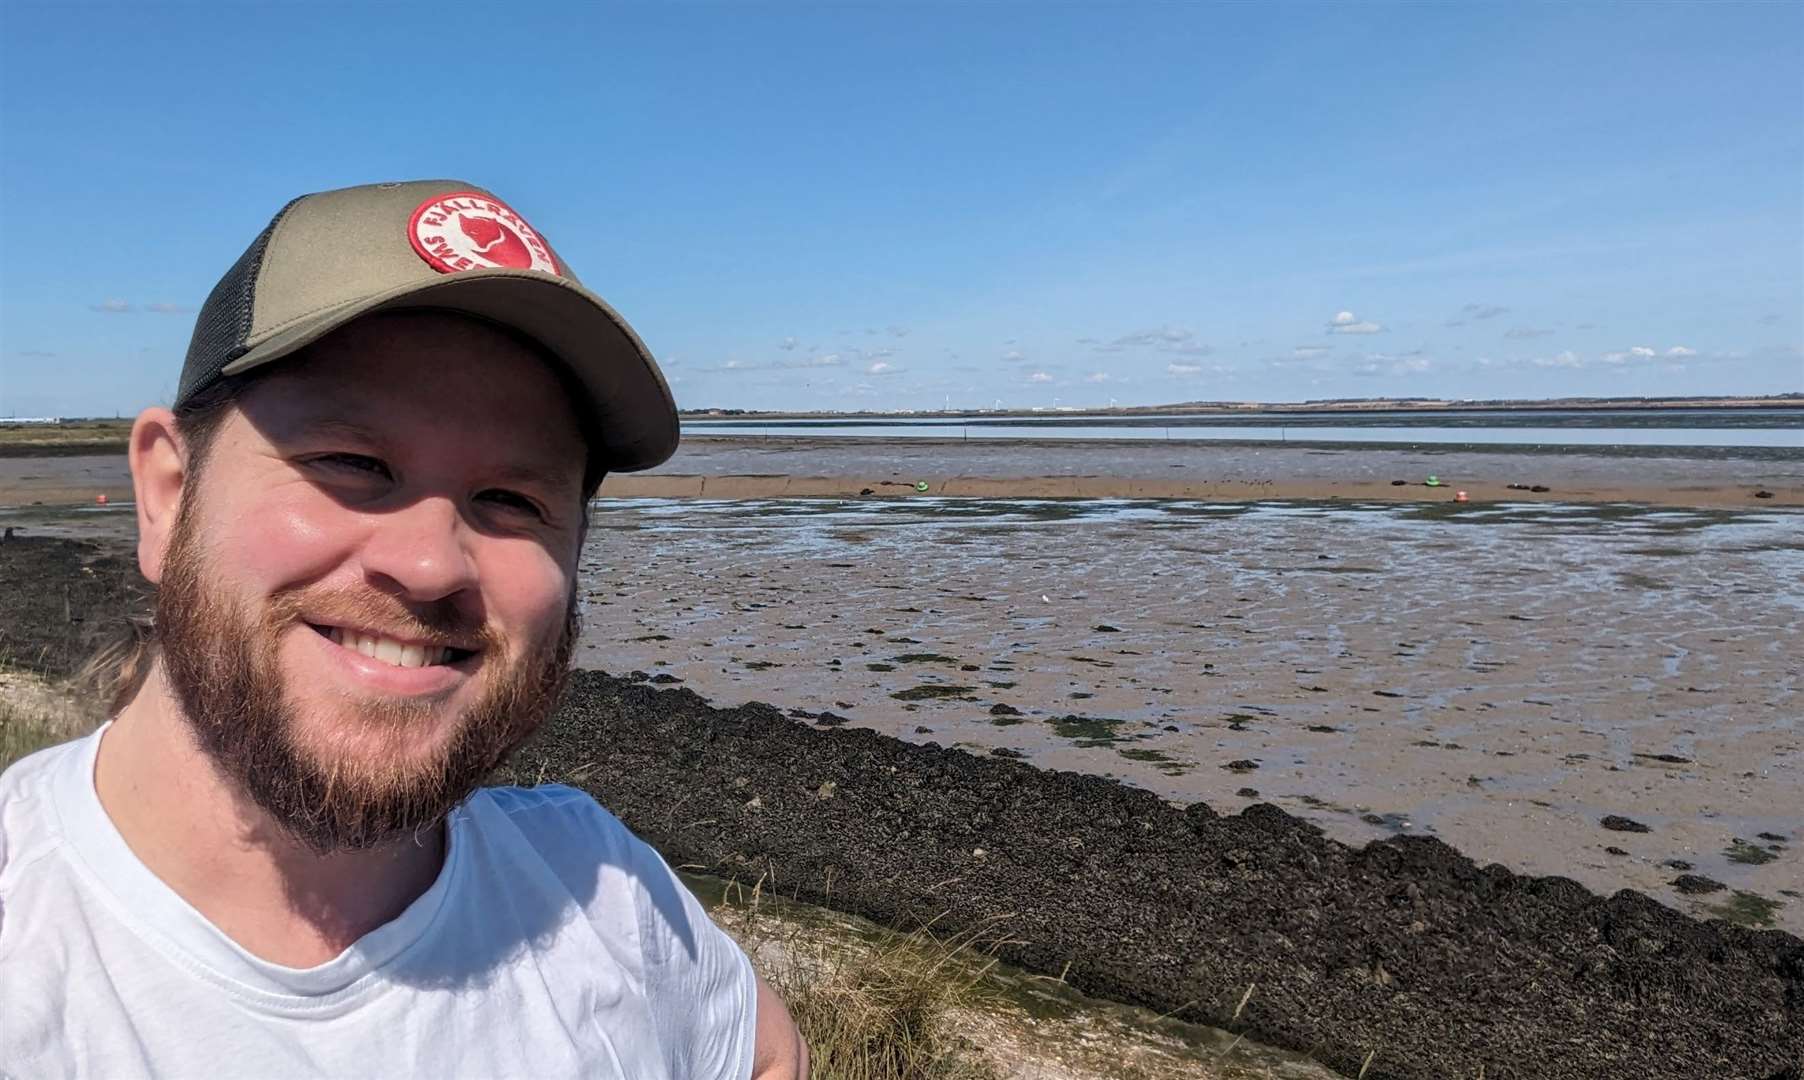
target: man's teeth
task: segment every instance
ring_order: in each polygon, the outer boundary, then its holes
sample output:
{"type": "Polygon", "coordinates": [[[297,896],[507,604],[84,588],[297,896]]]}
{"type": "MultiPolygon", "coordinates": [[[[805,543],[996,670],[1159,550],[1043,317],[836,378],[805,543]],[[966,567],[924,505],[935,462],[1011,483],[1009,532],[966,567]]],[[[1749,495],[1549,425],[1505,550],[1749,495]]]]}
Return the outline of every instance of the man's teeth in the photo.
{"type": "Polygon", "coordinates": [[[448,663],[454,651],[447,647],[432,647],[404,643],[377,635],[363,633],[334,626],[329,635],[333,642],[366,656],[392,665],[411,668],[448,663]]]}

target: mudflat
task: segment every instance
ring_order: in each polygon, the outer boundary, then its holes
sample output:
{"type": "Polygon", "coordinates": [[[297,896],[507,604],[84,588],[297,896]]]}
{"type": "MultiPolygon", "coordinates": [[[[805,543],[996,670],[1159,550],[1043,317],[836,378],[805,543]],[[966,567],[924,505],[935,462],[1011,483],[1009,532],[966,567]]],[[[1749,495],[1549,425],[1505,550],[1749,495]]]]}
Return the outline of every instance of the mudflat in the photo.
{"type": "Polygon", "coordinates": [[[584,556],[585,627],[578,664],[617,672],[638,669],[727,705],[762,700],[895,735],[1123,779],[1177,803],[1275,803],[1353,844],[1395,834],[1440,836],[1474,858],[1530,873],[1567,875],[1604,894],[1629,886],[1697,914],[1804,930],[1804,731],[1804,514],[1788,509],[1740,511],[1513,504],[1483,506],[1098,500],[668,500],[602,504],[584,556]]]}

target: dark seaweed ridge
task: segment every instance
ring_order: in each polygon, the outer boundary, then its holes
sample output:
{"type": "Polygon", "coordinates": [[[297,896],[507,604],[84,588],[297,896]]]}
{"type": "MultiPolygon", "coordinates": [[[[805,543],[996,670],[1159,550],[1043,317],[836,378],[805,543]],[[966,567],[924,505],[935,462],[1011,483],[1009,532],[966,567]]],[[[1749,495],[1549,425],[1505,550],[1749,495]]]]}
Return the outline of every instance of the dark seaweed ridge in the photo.
{"type": "Polygon", "coordinates": [[[1804,942],[1789,934],[1696,920],[1629,889],[1602,899],[1567,878],[1522,876],[1496,865],[1481,868],[1438,839],[1402,836],[1351,849],[1270,804],[1222,817],[1200,803],[1183,809],[1115,781],[912,743],[852,727],[815,730],[762,703],[719,710],[688,689],[658,690],[596,672],[576,672],[561,710],[513,765],[513,777],[573,777],[674,863],[748,881],[766,875],[781,892],[887,923],[956,932],[1007,914],[1002,958],[1094,994],[1225,1027],[1249,984],[1256,986],[1235,1028],[1267,1043],[1304,1051],[1351,1075],[1376,1050],[1368,1078],[1489,1077],[1773,1077],[1804,1064],[1804,942]]]}

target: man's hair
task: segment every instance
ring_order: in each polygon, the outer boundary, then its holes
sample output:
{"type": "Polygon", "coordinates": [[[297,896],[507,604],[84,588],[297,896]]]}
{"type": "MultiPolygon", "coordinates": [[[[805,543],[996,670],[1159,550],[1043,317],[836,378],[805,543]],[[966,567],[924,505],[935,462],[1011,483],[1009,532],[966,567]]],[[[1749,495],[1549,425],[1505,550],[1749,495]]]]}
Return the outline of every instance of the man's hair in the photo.
{"type": "MultiPolygon", "coordinates": [[[[90,690],[109,716],[116,716],[137,694],[157,658],[158,645],[155,622],[147,612],[127,612],[124,629],[96,650],[77,672],[76,682],[90,690]]],[[[235,404],[269,368],[261,368],[239,376],[222,378],[174,407],[175,430],[187,454],[185,488],[199,481],[218,435],[235,404]]],[[[572,401],[585,402],[584,391],[564,367],[538,343],[508,328],[484,321],[487,325],[513,336],[541,357],[572,401]]],[[[585,463],[579,537],[586,537],[589,525],[589,506],[607,473],[592,452],[585,463]]],[[[575,410],[586,447],[598,445],[586,421],[591,410],[580,406],[575,410]]],[[[305,354],[305,348],[289,360],[298,360],[305,354]]]]}

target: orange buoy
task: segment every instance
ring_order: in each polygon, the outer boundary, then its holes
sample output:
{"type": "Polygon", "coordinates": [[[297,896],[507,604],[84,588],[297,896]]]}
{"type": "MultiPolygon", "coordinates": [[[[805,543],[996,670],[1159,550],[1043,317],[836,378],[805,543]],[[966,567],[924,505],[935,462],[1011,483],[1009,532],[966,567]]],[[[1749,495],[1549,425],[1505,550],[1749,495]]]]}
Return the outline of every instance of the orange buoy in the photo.
{"type": "Polygon", "coordinates": [[[1457,490],[1454,501],[1462,503],[1469,501],[1467,492],[1463,490],[1457,490]]]}
{"type": "Polygon", "coordinates": [[[96,503],[99,505],[106,505],[108,501],[107,497],[104,493],[96,496],[96,503]]]}

